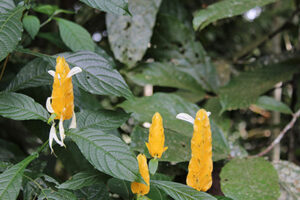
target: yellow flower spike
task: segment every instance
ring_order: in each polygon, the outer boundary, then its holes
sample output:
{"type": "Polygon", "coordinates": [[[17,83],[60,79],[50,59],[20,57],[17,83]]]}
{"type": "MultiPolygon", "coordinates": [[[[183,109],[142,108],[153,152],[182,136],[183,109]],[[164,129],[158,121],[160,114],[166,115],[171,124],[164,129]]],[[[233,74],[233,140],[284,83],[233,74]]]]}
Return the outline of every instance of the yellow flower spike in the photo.
{"type": "Polygon", "coordinates": [[[153,158],[161,158],[162,155],[164,151],[165,151],[169,148],[168,147],[164,147],[165,137],[164,135],[163,120],[161,116],[157,111],[152,118],[152,123],[150,127],[149,133],[148,144],[146,141],[146,145],[150,154],[153,158]]]}
{"type": "Polygon", "coordinates": [[[52,96],[47,99],[46,106],[47,110],[52,114],[55,113],[55,119],[60,120],[59,125],[60,141],[56,135],[55,123],[53,122],[50,132],[49,137],[49,143],[52,153],[53,151],[52,146],[53,138],[60,146],[64,146],[64,141],[63,143],[65,137],[63,123],[64,120],[72,119],[71,123],[70,128],[76,128],[76,119],[74,111],[74,100],[72,80],[72,76],[83,71],[78,67],[74,67],[70,70],[69,66],[63,57],[57,57],[56,62],[56,71],[51,70],[47,72],[54,77],[54,81],[53,85],[52,96]]]}
{"type": "Polygon", "coordinates": [[[191,159],[189,163],[188,169],[188,173],[186,181],[189,186],[199,191],[207,191],[211,187],[212,183],[212,172],[213,168],[212,153],[212,143],[210,123],[208,117],[210,113],[205,111],[204,109],[201,109],[197,112],[195,120],[187,114],[183,113],[177,114],[176,118],[187,121],[194,124],[194,131],[193,136],[191,142],[191,148],[192,154],[191,159]]]}
{"type": "Polygon", "coordinates": [[[150,187],[150,179],[148,167],[147,162],[147,160],[144,154],[139,154],[137,157],[138,162],[139,166],[139,171],[142,177],[147,184],[148,185],[142,184],[144,183],[132,182],[131,185],[131,189],[134,194],[143,195],[145,195],[149,193],[150,187]]]}

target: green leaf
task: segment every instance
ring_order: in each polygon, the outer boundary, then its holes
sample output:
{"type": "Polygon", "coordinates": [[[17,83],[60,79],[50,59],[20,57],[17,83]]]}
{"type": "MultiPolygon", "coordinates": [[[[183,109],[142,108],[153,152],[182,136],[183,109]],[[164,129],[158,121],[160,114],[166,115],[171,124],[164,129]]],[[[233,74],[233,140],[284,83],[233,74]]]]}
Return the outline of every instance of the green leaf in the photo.
{"type": "Polygon", "coordinates": [[[76,174],[70,179],[63,183],[58,186],[57,188],[61,189],[65,189],[74,190],[80,189],[84,187],[92,185],[100,181],[100,174],[95,171],[84,171],[76,174]]]}
{"type": "Polygon", "coordinates": [[[158,159],[151,159],[149,162],[149,171],[151,175],[154,175],[156,173],[158,166],[158,159]]]}
{"type": "Polygon", "coordinates": [[[78,128],[89,128],[96,129],[104,131],[107,131],[115,129],[121,126],[129,117],[129,115],[122,111],[121,110],[117,111],[104,110],[94,111],[82,110],[77,115],[77,124],[78,128]]]}
{"type": "MultiPolygon", "coordinates": [[[[166,135],[166,145],[169,149],[163,154],[162,159],[170,160],[178,162],[189,160],[190,142],[193,132],[193,125],[181,120],[176,119],[176,115],[180,113],[187,113],[194,117],[199,109],[197,105],[186,101],[180,97],[172,94],[156,93],[152,96],[148,97],[136,98],[132,100],[128,100],[119,105],[121,107],[127,112],[132,112],[134,118],[135,118],[142,123],[147,122],[151,123],[152,116],[155,112],[159,112],[162,116],[166,135]],[[180,154],[176,151],[180,150],[180,154]],[[168,139],[169,136],[172,139],[168,139]]],[[[214,160],[222,159],[227,157],[229,152],[229,147],[226,140],[223,135],[222,131],[211,120],[213,148],[213,156],[214,160]]],[[[137,146],[133,146],[133,148],[137,148],[140,152],[143,150],[144,142],[147,140],[148,130],[140,131],[141,129],[136,130],[140,130],[136,133],[133,132],[133,138],[137,146]]]]}
{"type": "Polygon", "coordinates": [[[75,51],[85,50],[94,51],[95,49],[95,45],[88,31],[81,26],[68,20],[67,20],[60,18],[55,18],[55,19],[58,23],[59,27],[60,35],[63,41],[72,51],[77,52],[75,51]]]}
{"type": "Polygon", "coordinates": [[[165,192],[175,200],[217,200],[214,197],[206,193],[198,191],[190,187],[189,186],[174,182],[166,181],[162,181],[152,180],[151,183],[152,184],[155,186],[156,186],[165,192]]]}
{"type": "Polygon", "coordinates": [[[292,114],[292,110],[285,104],[271,97],[265,96],[260,96],[255,104],[255,105],[267,110],[276,111],[287,114],[292,114]]]}
{"type": "Polygon", "coordinates": [[[0,13],[4,13],[8,12],[13,9],[15,8],[15,4],[13,0],[0,0],[0,13]]]}
{"type": "Polygon", "coordinates": [[[80,88],[79,88],[75,85],[73,85],[74,98],[74,102],[76,106],[80,108],[80,110],[90,110],[94,111],[98,110],[102,108],[102,106],[97,98],[97,96],[89,93],[80,88]],[[85,102],[84,104],[81,102],[85,102]]]}
{"type": "Polygon", "coordinates": [[[118,16],[114,14],[107,14],[106,19],[106,23],[108,34],[109,42],[112,50],[116,58],[123,63],[124,63],[131,67],[134,66],[137,61],[141,60],[147,49],[152,35],[152,30],[154,26],[157,12],[160,4],[162,0],[131,0],[129,3],[129,7],[132,12],[132,16],[118,16]]]}
{"type": "Polygon", "coordinates": [[[29,156],[22,161],[17,164],[6,170],[1,174],[0,175],[0,181],[1,179],[0,186],[0,199],[10,200],[14,200],[18,197],[19,191],[21,187],[22,182],[22,178],[24,171],[24,170],[30,162],[38,157],[38,154],[34,154],[29,156]]]}
{"type": "Polygon", "coordinates": [[[40,27],[40,23],[39,19],[35,16],[31,15],[26,15],[25,17],[24,15],[23,21],[23,25],[25,29],[30,35],[33,40],[39,31],[40,27]]]}
{"type": "MultiPolygon", "coordinates": [[[[83,89],[93,94],[106,95],[123,96],[128,99],[132,98],[133,96],[128,86],[122,77],[117,70],[113,69],[110,65],[111,62],[97,54],[89,51],[82,51],[74,53],[67,53],[59,54],[60,56],[64,56],[69,65],[74,66],[80,66],[83,72],[76,75],[72,77],[76,84],[83,89]]],[[[55,62],[56,56],[51,56],[39,53],[33,52],[29,50],[19,48],[18,51],[24,53],[40,57],[49,62],[53,66],[55,66],[55,62]]]]}
{"type": "Polygon", "coordinates": [[[115,178],[110,178],[107,183],[109,190],[113,193],[115,193],[119,195],[124,199],[126,200],[130,200],[133,199],[133,193],[131,191],[131,183],[127,181],[122,180],[115,178]]]}
{"type": "Polygon", "coordinates": [[[16,120],[22,120],[39,119],[46,122],[49,116],[48,112],[39,104],[37,103],[30,97],[22,94],[10,92],[2,92],[4,93],[0,93],[0,115],[4,117],[16,120]]]}
{"type": "Polygon", "coordinates": [[[6,89],[6,91],[16,91],[27,88],[34,87],[35,87],[52,84],[53,80],[53,78],[49,75],[47,71],[54,68],[52,67],[54,66],[49,65],[49,63],[40,58],[36,58],[25,65],[18,73],[15,78],[11,81],[9,85],[6,89]]]}
{"type": "Polygon", "coordinates": [[[193,20],[193,26],[195,30],[200,29],[200,30],[204,28],[211,23],[220,19],[227,18],[242,14],[247,11],[254,7],[267,5],[267,4],[275,2],[277,0],[225,0],[218,2],[196,12],[196,14],[193,20]]]}
{"type": "Polygon", "coordinates": [[[0,172],[2,172],[11,167],[13,164],[9,162],[1,161],[0,162],[0,172]]]}
{"type": "Polygon", "coordinates": [[[42,193],[38,196],[38,200],[45,200],[43,199],[52,200],[77,200],[76,196],[72,193],[66,190],[61,190],[55,191],[51,189],[44,189],[42,193]]]}
{"type": "Polygon", "coordinates": [[[25,8],[23,7],[16,7],[16,8],[5,13],[0,13],[0,47],[1,45],[0,52],[0,61],[2,61],[9,53],[13,51],[16,46],[21,39],[21,34],[23,30],[21,20],[22,14],[25,8]]]}
{"type": "Polygon", "coordinates": [[[251,104],[255,103],[260,95],[264,93],[273,88],[275,84],[281,81],[286,81],[290,79],[295,72],[299,71],[299,67],[294,67],[298,60],[291,60],[289,61],[254,69],[253,71],[244,72],[239,75],[231,80],[227,85],[220,89],[220,99],[222,106],[222,111],[229,110],[233,110],[247,107],[251,104]]]}
{"type": "Polygon", "coordinates": [[[281,195],[279,199],[291,200],[298,199],[300,198],[300,190],[299,192],[300,185],[300,181],[299,183],[300,177],[300,167],[291,162],[287,161],[279,160],[281,161],[274,162],[273,165],[277,171],[277,172],[279,176],[280,189],[280,193],[281,195]]]}
{"type": "Polygon", "coordinates": [[[34,11],[45,14],[50,16],[52,15],[56,15],[60,13],[70,14],[74,14],[74,12],[67,10],[61,9],[56,5],[42,4],[44,5],[40,5],[33,8],[34,11]]]}
{"type": "Polygon", "coordinates": [[[221,179],[221,188],[226,197],[229,197],[235,200],[245,200],[243,199],[251,200],[255,200],[259,199],[270,200],[278,199],[280,194],[279,189],[278,177],[277,173],[272,164],[262,158],[247,158],[245,159],[234,159],[229,162],[223,167],[220,175],[221,179]]]}
{"type": "Polygon", "coordinates": [[[203,92],[202,87],[191,75],[182,70],[182,66],[175,66],[168,63],[152,62],[154,63],[147,63],[139,65],[139,69],[134,71],[129,74],[129,78],[138,84],[143,85],[149,84],[161,86],[171,87],[184,89],[192,91],[199,93],[203,92]],[[139,72],[140,70],[141,68],[141,72],[139,72]]]}
{"type": "Polygon", "coordinates": [[[128,7],[128,0],[79,0],[82,2],[86,4],[91,7],[98,9],[102,11],[119,15],[125,15],[129,14],[128,7]]]}
{"type": "Polygon", "coordinates": [[[78,199],[83,200],[108,200],[109,198],[109,193],[105,184],[100,182],[100,183],[95,184],[91,186],[85,187],[79,190],[74,191],[74,192],[78,199]]]}
{"type": "Polygon", "coordinates": [[[82,153],[91,164],[97,169],[107,174],[120,179],[125,180],[131,181],[140,180],[137,160],[134,154],[130,150],[128,146],[119,138],[115,136],[103,133],[99,130],[89,129],[84,129],[80,130],[72,130],[69,134],[74,142],[77,144],[82,153]]]}
{"type": "Polygon", "coordinates": [[[190,75],[203,88],[210,91],[217,91],[219,83],[215,66],[213,65],[202,46],[200,42],[196,41],[195,34],[188,20],[190,17],[180,0],[165,0],[162,4],[159,12],[157,16],[157,22],[151,42],[151,47],[148,52],[150,58],[154,58],[155,61],[165,62],[163,63],[169,62],[171,66],[177,66],[176,71],[180,69],[181,73],[190,75]]]}

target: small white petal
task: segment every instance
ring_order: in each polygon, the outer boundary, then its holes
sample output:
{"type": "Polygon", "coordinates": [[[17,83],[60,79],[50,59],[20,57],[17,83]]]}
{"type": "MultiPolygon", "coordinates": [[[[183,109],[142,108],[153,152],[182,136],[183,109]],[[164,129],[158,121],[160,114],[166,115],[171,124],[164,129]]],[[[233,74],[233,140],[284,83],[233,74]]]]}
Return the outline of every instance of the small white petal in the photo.
{"type": "Polygon", "coordinates": [[[48,97],[46,103],[46,107],[49,113],[54,113],[54,111],[51,105],[51,101],[50,103],[51,99],[51,97],[48,97]]]}
{"type": "Polygon", "coordinates": [[[67,78],[69,78],[78,73],[82,72],[82,69],[79,67],[73,67],[69,72],[67,76],[67,78]]]}
{"type": "Polygon", "coordinates": [[[209,117],[211,114],[212,113],[207,111],[207,116],[209,117]]]}
{"type": "Polygon", "coordinates": [[[74,111],[73,110],[73,114],[71,123],[69,127],[70,129],[73,128],[77,128],[76,120],[76,116],[74,111]]]}
{"type": "Polygon", "coordinates": [[[61,146],[65,145],[58,139],[58,138],[56,134],[55,123],[53,123],[50,130],[49,139],[49,144],[51,151],[52,152],[53,152],[52,143],[53,143],[53,139],[61,146]]]}
{"type": "Polygon", "coordinates": [[[65,137],[63,123],[62,114],[59,122],[59,130],[61,142],[63,143],[65,137]]]}
{"type": "Polygon", "coordinates": [[[176,118],[181,120],[186,121],[192,124],[194,124],[194,118],[188,114],[186,113],[181,113],[177,114],[176,118]]]}
{"type": "Polygon", "coordinates": [[[151,124],[152,123],[146,122],[144,122],[143,125],[144,128],[150,128],[151,124]]]}
{"type": "Polygon", "coordinates": [[[49,70],[48,73],[53,77],[55,77],[55,71],[51,70],[49,70]]]}

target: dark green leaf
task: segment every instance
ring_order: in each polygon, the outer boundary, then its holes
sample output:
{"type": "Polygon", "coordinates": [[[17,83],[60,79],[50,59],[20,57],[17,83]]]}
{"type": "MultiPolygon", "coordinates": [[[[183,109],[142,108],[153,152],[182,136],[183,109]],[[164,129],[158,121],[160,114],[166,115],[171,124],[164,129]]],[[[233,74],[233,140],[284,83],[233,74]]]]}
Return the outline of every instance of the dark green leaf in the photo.
{"type": "Polygon", "coordinates": [[[198,191],[190,187],[189,186],[174,182],[166,181],[162,181],[152,180],[151,183],[152,184],[155,186],[156,186],[165,192],[175,200],[217,200],[214,197],[206,193],[198,191]]]}
{"type": "Polygon", "coordinates": [[[168,63],[152,62],[154,63],[148,63],[140,65],[139,66],[142,70],[142,72],[138,73],[140,72],[135,71],[129,74],[129,78],[135,82],[135,83],[143,85],[150,84],[154,85],[172,87],[184,89],[192,91],[199,93],[203,92],[202,87],[191,75],[182,70],[182,66],[175,66],[168,63]]]}
{"type": "Polygon", "coordinates": [[[0,172],[2,172],[11,167],[13,164],[9,162],[1,161],[0,162],[0,172]]]}
{"type": "Polygon", "coordinates": [[[73,85],[74,98],[74,102],[76,106],[80,108],[80,110],[89,110],[94,111],[98,110],[102,108],[102,106],[97,98],[97,96],[89,93],[80,88],[79,88],[75,85],[73,85]],[[81,102],[85,102],[84,104],[81,102]]]}
{"type": "Polygon", "coordinates": [[[114,177],[124,180],[132,181],[140,179],[137,160],[134,154],[130,150],[128,146],[119,138],[115,136],[103,133],[99,130],[89,129],[83,129],[81,130],[72,130],[69,134],[72,139],[78,146],[82,153],[86,158],[96,169],[114,177]]]}
{"type": "Polygon", "coordinates": [[[252,8],[259,6],[263,6],[267,4],[275,2],[277,0],[225,0],[218,2],[196,12],[196,14],[193,20],[193,26],[195,30],[199,29],[201,30],[202,29],[211,23],[220,19],[231,17],[242,14],[252,8]]]}
{"type": "Polygon", "coordinates": [[[49,75],[47,71],[54,68],[49,64],[49,63],[40,58],[36,58],[25,65],[18,73],[15,78],[11,81],[9,85],[6,89],[6,91],[16,91],[27,88],[34,87],[35,87],[52,84],[53,80],[53,78],[49,75]]]}
{"type": "Polygon", "coordinates": [[[45,14],[50,16],[52,15],[56,15],[60,13],[73,14],[74,14],[74,12],[67,10],[61,9],[57,6],[55,5],[43,4],[45,5],[40,5],[33,8],[34,11],[45,14]]]}
{"type": "Polygon", "coordinates": [[[153,27],[154,27],[156,16],[161,0],[131,0],[129,4],[129,8],[133,16],[118,16],[114,14],[107,14],[106,19],[106,23],[110,45],[114,54],[117,59],[129,66],[134,66],[137,61],[141,60],[150,42],[153,27]]]}
{"type": "Polygon", "coordinates": [[[30,162],[38,157],[38,154],[34,154],[29,156],[22,161],[8,169],[3,172],[0,176],[0,199],[10,200],[14,200],[18,197],[19,191],[21,187],[22,182],[22,178],[24,170],[30,162]]]}
{"type": "Polygon", "coordinates": [[[16,8],[5,13],[0,12],[0,47],[1,45],[0,52],[0,61],[2,61],[9,53],[13,51],[16,46],[21,39],[21,34],[23,30],[21,20],[22,14],[25,8],[20,6],[21,7],[16,7],[16,8]]]}
{"type": "Polygon", "coordinates": [[[4,13],[8,12],[8,11],[13,9],[15,8],[15,4],[13,0],[0,0],[0,13],[4,13]]]}
{"type": "Polygon", "coordinates": [[[31,15],[26,15],[25,17],[24,15],[23,21],[23,25],[25,29],[30,35],[33,40],[39,31],[40,27],[40,23],[39,19],[35,16],[31,15]]]}
{"type": "Polygon", "coordinates": [[[271,97],[265,96],[260,96],[255,104],[256,105],[262,108],[267,110],[276,111],[287,114],[292,114],[292,110],[285,104],[271,97]]]}
{"type": "Polygon", "coordinates": [[[178,66],[178,67],[182,73],[190,75],[203,88],[210,91],[217,91],[219,83],[215,65],[214,67],[202,46],[197,40],[196,42],[195,34],[191,26],[189,19],[189,16],[183,5],[177,0],[164,0],[157,17],[157,25],[155,28],[151,43],[151,47],[149,50],[149,55],[155,59],[155,61],[168,62],[173,66],[178,66]]]}
{"type": "Polygon", "coordinates": [[[115,193],[119,195],[124,199],[127,200],[131,200],[133,197],[133,193],[131,191],[131,187],[130,182],[129,182],[115,178],[110,178],[107,184],[109,189],[112,193],[115,193]]]}
{"type": "Polygon", "coordinates": [[[84,187],[92,185],[100,181],[100,174],[96,171],[84,171],[76,174],[70,179],[63,183],[58,186],[57,188],[61,189],[65,189],[74,190],[80,189],[84,187]]]}
{"type": "Polygon", "coordinates": [[[129,117],[129,115],[124,112],[120,110],[118,111],[114,111],[104,110],[94,111],[82,110],[81,112],[77,114],[77,122],[78,128],[91,128],[100,130],[105,131],[107,131],[115,129],[121,126],[129,117]]]}
{"type": "Polygon", "coordinates": [[[43,199],[52,200],[77,200],[76,196],[72,193],[66,190],[61,190],[55,191],[51,189],[46,189],[38,196],[38,200],[45,200],[43,199]]]}
{"type": "Polygon", "coordinates": [[[42,120],[46,122],[49,116],[48,112],[39,104],[37,103],[30,97],[22,94],[10,92],[2,92],[4,93],[0,93],[0,115],[4,117],[16,120],[23,120],[38,119],[42,120]]]}
{"type": "Polygon", "coordinates": [[[151,175],[154,175],[155,174],[158,167],[158,159],[151,159],[149,162],[149,171],[151,175]]]}
{"type": "Polygon", "coordinates": [[[273,165],[277,171],[279,176],[280,189],[280,193],[281,195],[279,199],[290,200],[299,199],[300,197],[300,190],[299,192],[300,185],[300,181],[299,183],[300,177],[300,167],[291,162],[287,161],[279,160],[281,161],[274,162],[273,165]]]}
{"type": "Polygon", "coordinates": [[[222,105],[223,111],[228,110],[233,110],[241,108],[246,108],[251,104],[256,102],[259,96],[274,87],[275,84],[281,81],[286,81],[290,79],[293,74],[300,70],[297,66],[297,61],[295,60],[285,62],[281,63],[262,67],[254,70],[241,73],[240,75],[234,78],[224,87],[220,89],[220,100],[222,105]]]}
{"type": "Polygon", "coordinates": [[[85,50],[94,51],[95,49],[95,45],[88,31],[79,25],[68,20],[67,20],[60,18],[55,18],[58,23],[59,27],[60,35],[63,41],[72,51],[77,52],[75,51],[85,50]]]}
{"type": "Polygon", "coordinates": [[[91,7],[98,9],[102,11],[119,15],[124,15],[129,14],[128,7],[128,0],[79,0],[82,2],[86,4],[91,7]]]}
{"type": "Polygon", "coordinates": [[[249,158],[247,159],[234,159],[229,162],[223,167],[220,175],[221,179],[221,188],[226,197],[229,197],[235,200],[245,200],[243,199],[252,200],[262,199],[267,200],[273,200],[278,198],[280,194],[279,189],[279,182],[277,173],[272,164],[262,158],[249,158]]]}
{"type": "Polygon", "coordinates": [[[77,190],[75,191],[75,195],[76,195],[78,199],[90,200],[108,200],[109,198],[109,193],[105,184],[100,182],[100,183],[95,184],[91,186],[85,187],[79,190],[77,190]]]}

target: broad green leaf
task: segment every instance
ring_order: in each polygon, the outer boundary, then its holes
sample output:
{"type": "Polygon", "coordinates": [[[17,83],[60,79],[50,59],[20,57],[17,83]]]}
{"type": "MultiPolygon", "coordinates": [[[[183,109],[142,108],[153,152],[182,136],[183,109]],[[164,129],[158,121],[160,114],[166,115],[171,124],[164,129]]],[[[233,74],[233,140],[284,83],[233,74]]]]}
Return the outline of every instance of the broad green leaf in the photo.
{"type": "Polygon", "coordinates": [[[40,27],[40,23],[39,19],[35,16],[31,15],[27,15],[23,17],[23,25],[25,29],[30,35],[33,40],[39,31],[40,27]]]}
{"type": "Polygon", "coordinates": [[[210,91],[217,91],[219,83],[215,66],[213,65],[202,46],[200,42],[196,41],[195,34],[191,26],[191,24],[188,20],[190,17],[182,4],[179,0],[166,0],[163,1],[159,12],[157,16],[157,25],[155,28],[151,42],[151,47],[149,50],[149,57],[164,63],[169,62],[171,66],[177,66],[177,71],[179,67],[182,74],[189,75],[203,88],[210,91]]]}
{"type": "Polygon", "coordinates": [[[149,162],[149,171],[151,175],[154,175],[156,173],[158,166],[158,159],[151,159],[149,162]]]}
{"type": "Polygon", "coordinates": [[[13,9],[15,8],[15,4],[13,0],[0,0],[0,13],[4,13],[8,12],[8,11],[13,9]]]}
{"type": "Polygon", "coordinates": [[[118,16],[114,14],[106,14],[106,23],[108,34],[109,42],[112,50],[116,58],[123,63],[127,64],[129,67],[134,66],[137,61],[141,60],[143,56],[149,45],[152,34],[152,30],[154,26],[157,12],[160,6],[161,0],[131,0],[129,3],[129,8],[133,16],[118,16]]]}
{"type": "Polygon", "coordinates": [[[60,18],[55,18],[55,19],[58,23],[59,27],[60,35],[63,41],[72,51],[77,52],[75,51],[85,50],[94,51],[95,49],[95,45],[88,31],[79,25],[71,21],[60,18]]]}
{"type": "Polygon", "coordinates": [[[46,122],[49,116],[48,112],[39,104],[37,103],[30,97],[22,94],[10,92],[2,92],[4,93],[0,93],[0,115],[4,117],[16,120],[22,120],[39,119],[46,122]]]}
{"type": "Polygon", "coordinates": [[[78,128],[89,128],[96,129],[104,131],[107,131],[115,129],[121,126],[129,117],[129,115],[124,112],[120,110],[118,111],[102,110],[94,111],[82,110],[76,115],[78,128]]]}
{"type": "Polygon", "coordinates": [[[78,199],[83,200],[108,200],[109,198],[109,193],[105,184],[100,182],[100,183],[95,184],[91,186],[85,187],[79,190],[74,191],[74,192],[78,199]]]}
{"type": "Polygon", "coordinates": [[[129,78],[138,84],[143,85],[150,84],[154,85],[171,87],[184,89],[192,91],[199,93],[203,92],[202,87],[194,78],[183,70],[181,66],[175,66],[168,63],[152,62],[154,63],[148,63],[139,65],[139,69],[134,71],[129,74],[129,78]]]}
{"type": "Polygon", "coordinates": [[[38,153],[36,153],[29,156],[22,161],[17,164],[6,170],[1,174],[0,175],[0,199],[10,200],[14,200],[18,197],[19,191],[21,187],[22,182],[22,178],[24,170],[30,162],[38,157],[38,153]]]}
{"type": "Polygon", "coordinates": [[[124,180],[132,181],[136,180],[140,180],[137,160],[134,154],[130,150],[128,146],[119,138],[110,134],[105,134],[99,130],[89,129],[82,129],[80,130],[72,130],[69,134],[72,139],[78,146],[82,153],[86,158],[94,167],[100,171],[117,178],[124,180]]]}
{"type": "Polygon", "coordinates": [[[45,200],[43,199],[52,200],[77,200],[76,196],[72,193],[66,190],[61,190],[55,191],[51,189],[46,189],[38,196],[38,200],[45,200]]]}
{"type": "Polygon", "coordinates": [[[275,2],[277,0],[225,0],[218,2],[196,12],[196,14],[193,20],[193,26],[195,30],[200,29],[200,30],[204,28],[211,23],[220,19],[227,18],[242,14],[247,11],[254,7],[267,5],[267,4],[275,2]]]}
{"type": "Polygon", "coordinates": [[[291,200],[300,199],[300,190],[299,192],[300,185],[300,181],[299,183],[300,177],[300,167],[291,162],[287,161],[279,160],[281,161],[273,162],[273,165],[277,171],[279,176],[280,192],[280,196],[279,200],[291,200]]]}
{"type": "Polygon", "coordinates": [[[98,182],[99,182],[101,173],[100,175],[97,171],[84,171],[76,174],[70,179],[63,183],[58,186],[59,189],[64,189],[75,190],[80,189],[84,187],[92,185],[98,182]]]}
{"type": "Polygon", "coordinates": [[[52,15],[56,15],[60,13],[70,14],[74,14],[74,12],[72,11],[61,9],[56,5],[42,4],[44,5],[40,5],[33,8],[34,11],[45,14],[50,16],[52,15]]]}
{"type": "MultiPolygon", "coordinates": [[[[64,56],[70,66],[70,67],[79,66],[84,71],[72,77],[76,84],[83,89],[93,94],[106,95],[123,96],[128,99],[132,98],[133,96],[128,86],[118,71],[113,69],[110,65],[111,62],[97,54],[89,51],[82,51],[74,53],[67,53],[59,54],[60,56],[64,56]]],[[[49,62],[53,66],[55,66],[55,62],[56,56],[49,56],[44,54],[33,52],[29,50],[18,48],[17,51],[28,54],[43,58],[44,60],[49,62]]]]}
{"type": "Polygon", "coordinates": [[[233,199],[223,196],[213,196],[219,200],[231,200],[233,199]]]}
{"type": "Polygon", "coordinates": [[[9,53],[13,51],[16,46],[21,39],[21,34],[23,30],[21,20],[22,14],[25,8],[20,6],[21,7],[16,7],[16,8],[5,13],[0,13],[0,47],[1,45],[0,52],[0,61],[2,61],[9,53]]]}
{"type": "Polygon", "coordinates": [[[0,172],[2,172],[11,167],[13,164],[9,162],[1,161],[0,162],[0,172]]]}
{"type": "Polygon", "coordinates": [[[131,191],[131,183],[127,181],[122,180],[115,178],[110,178],[107,183],[109,190],[113,193],[115,193],[121,196],[123,199],[128,200],[134,199],[133,198],[133,193],[131,191]]]}
{"type": "Polygon", "coordinates": [[[286,81],[290,79],[294,73],[299,72],[299,67],[297,67],[297,60],[291,60],[289,61],[254,69],[253,71],[244,72],[239,75],[231,80],[227,85],[220,89],[220,99],[222,106],[222,111],[229,110],[233,110],[247,107],[251,104],[256,102],[259,96],[274,87],[275,84],[281,81],[286,81]]]}
{"type": "Polygon", "coordinates": [[[125,15],[129,14],[128,7],[128,0],[79,0],[82,2],[86,4],[91,7],[98,9],[102,11],[119,15],[125,15]]]}
{"type": "Polygon", "coordinates": [[[221,188],[226,197],[229,197],[235,200],[245,200],[243,199],[251,200],[255,200],[259,199],[270,200],[278,199],[280,194],[279,189],[279,182],[277,173],[272,164],[267,161],[263,158],[248,158],[244,159],[234,159],[229,162],[223,167],[220,175],[221,179],[221,188]]]}
{"type": "Polygon", "coordinates": [[[276,111],[287,114],[292,114],[292,110],[285,104],[271,97],[265,96],[260,96],[255,104],[256,105],[262,108],[267,110],[276,111]]]}
{"type": "Polygon", "coordinates": [[[80,88],[79,88],[75,85],[73,85],[74,98],[74,102],[76,106],[80,108],[80,110],[89,110],[94,111],[98,110],[102,108],[102,106],[97,98],[97,96],[89,93],[80,88]],[[84,102],[86,103],[81,103],[84,102]]]}
{"type": "Polygon", "coordinates": [[[40,58],[37,58],[27,63],[18,73],[15,78],[11,81],[9,85],[6,89],[6,91],[17,91],[23,89],[32,87],[36,87],[45,85],[49,85],[53,83],[53,78],[49,75],[47,71],[54,68],[49,64],[49,63],[40,58]]]}
{"type": "MultiPolygon", "coordinates": [[[[199,109],[200,108],[196,105],[186,101],[180,97],[172,94],[156,93],[152,96],[148,97],[136,98],[132,100],[128,100],[119,105],[121,107],[127,112],[132,112],[134,118],[135,118],[142,123],[147,122],[151,123],[152,116],[155,112],[159,112],[162,116],[165,130],[166,137],[166,143],[169,148],[162,156],[167,160],[172,159],[172,161],[185,161],[189,160],[190,142],[193,132],[193,125],[181,120],[176,119],[176,115],[180,113],[187,113],[194,117],[199,109]],[[179,149],[182,150],[180,154],[176,153],[179,149]],[[173,139],[167,139],[169,137],[173,139]]],[[[213,154],[214,160],[222,159],[227,157],[229,152],[229,148],[226,140],[223,135],[222,131],[217,127],[215,123],[211,120],[213,143],[213,154]]],[[[143,150],[144,142],[147,141],[147,130],[139,131],[142,129],[137,129],[139,133],[133,133],[134,138],[136,145],[134,148],[138,147],[139,152],[143,150]]]]}
{"type": "Polygon", "coordinates": [[[174,182],[166,181],[164,181],[152,180],[151,183],[152,184],[165,192],[175,200],[216,200],[216,198],[204,192],[201,192],[194,189],[190,187],[189,186],[174,182]]]}
{"type": "Polygon", "coordinates": [[[180,89],[175,92],[172,93],[174,94],[181,97],[186,100],[193,103],[196,103],[204,99],[206,95],[206,92],[200,88],[199,87],[197,92],[193,91],[183,90],[185,89],[180,89]]]}

